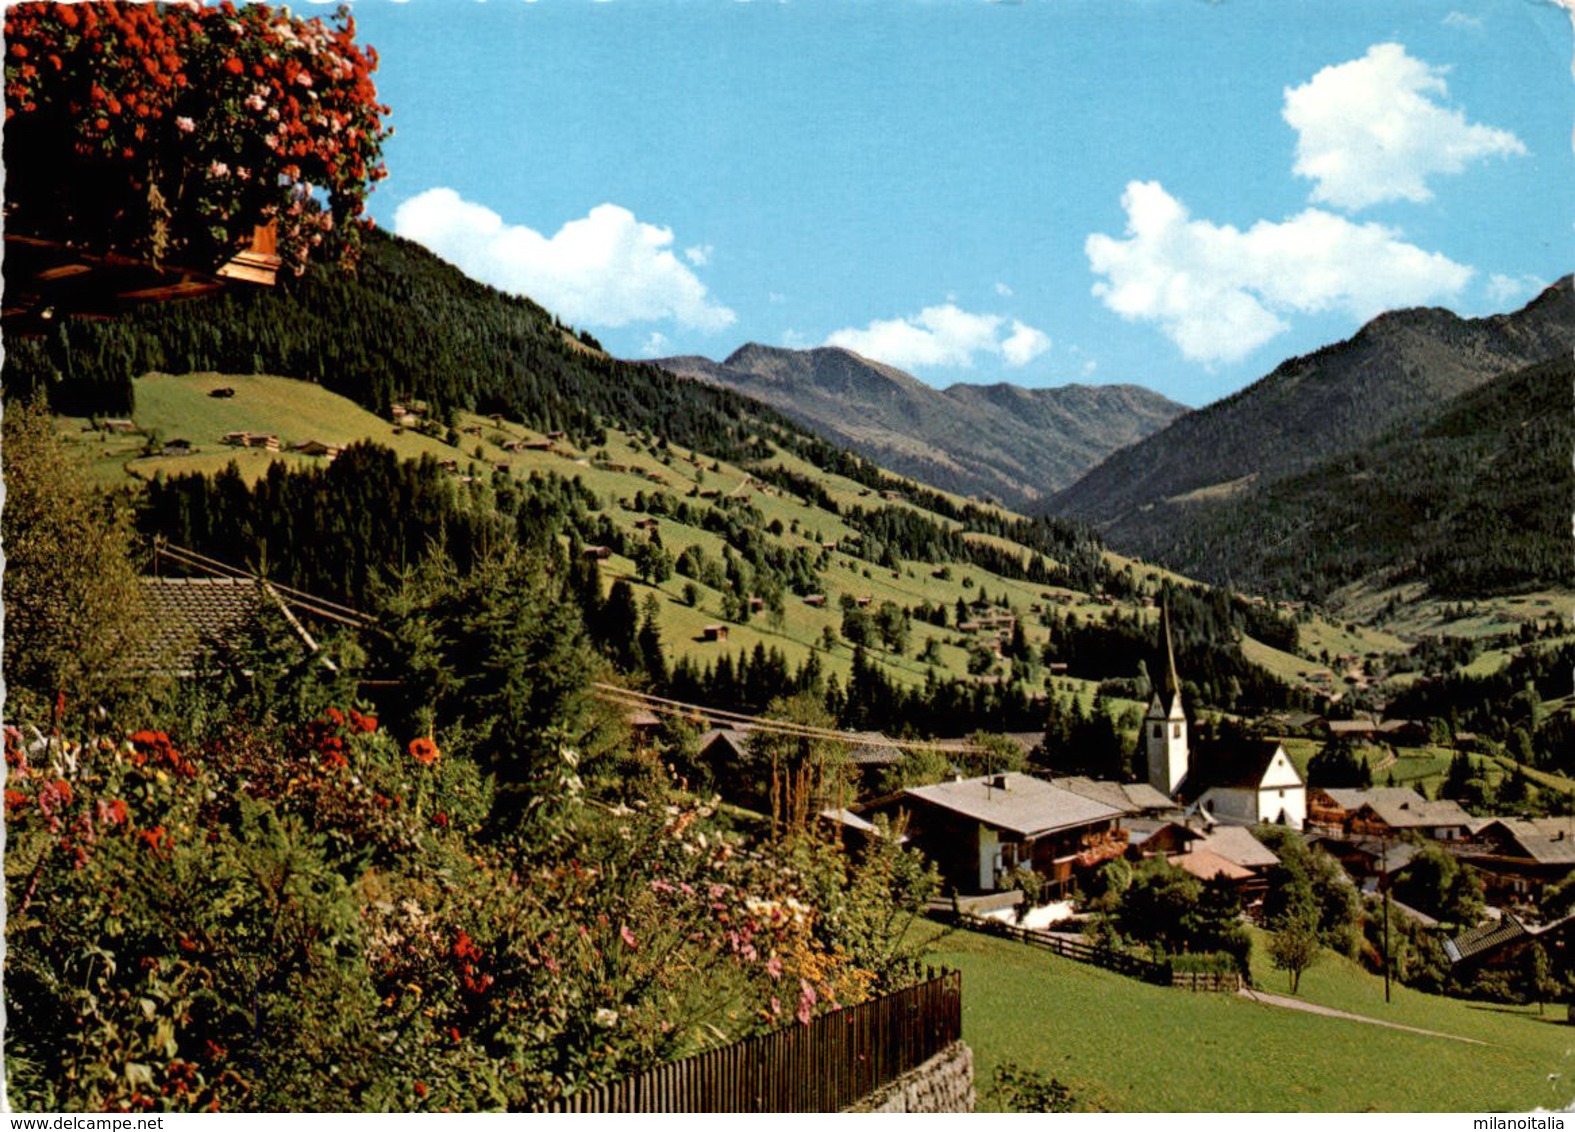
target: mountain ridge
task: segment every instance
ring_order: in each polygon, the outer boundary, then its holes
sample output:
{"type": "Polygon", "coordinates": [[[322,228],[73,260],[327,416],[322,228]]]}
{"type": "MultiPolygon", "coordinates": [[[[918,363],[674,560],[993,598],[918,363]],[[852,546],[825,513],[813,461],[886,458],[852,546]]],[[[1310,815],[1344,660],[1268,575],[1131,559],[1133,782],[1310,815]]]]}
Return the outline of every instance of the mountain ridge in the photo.
{"type": "Polygon", "coordinates": [[[1516,312],[1466,320],[1441,308],[1416,308],[1380,314],[1348,339],[1285,361],[1260,380],[1210,405],[1177,418],[1160,431],[1112,455],[1048,502],[1050,513],[1096,523],[1118,547],[1162,559],[1174,517],[1159,505],[1205,490],[1229,494],[1229,486],[1250,476],[1261,485],[1304,471],[1408,421],[1425,421],[1430,408],[1499,376],[1553,358],[1575,338],[1575,308],[1568,275],[1516,312]]]}
{"type": "Polygon", "coordinates": [[[1070,385],[1036,390],[1000,381],[986,385],[959,383],[937,390],[904,371],[834,345],[798,350],[747,342],[720,362],[694,355],[658,359],[651,364],[672,373],[759,399],[793,420],[898,472],[958,493],[993,497],[1014,508],[1037,504],[1115,450],[1152,432],[1187,409],[1138,385],[1070,385]]]}

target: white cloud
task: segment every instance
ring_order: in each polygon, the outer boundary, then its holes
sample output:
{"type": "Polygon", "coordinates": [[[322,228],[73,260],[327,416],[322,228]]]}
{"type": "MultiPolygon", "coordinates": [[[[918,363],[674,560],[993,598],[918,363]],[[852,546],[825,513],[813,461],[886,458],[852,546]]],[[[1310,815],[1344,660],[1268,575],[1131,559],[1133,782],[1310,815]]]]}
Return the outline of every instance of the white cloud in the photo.
{"type": "Polygon", "coordinates": [[[968,313],[949,301],[944,305],[928,307],[913,317],[872,321],[866,328],[845,328],[829,335],[824,344],[844,347],[871,359],[902,368],[943,367],[971,367],[979,355],[999,357],[1010,367],[1021,367],[1048,350],[1052,342],[1043,332],[1016,320],[1011,323],[1009,336],[1001,333],[1006,320],[999,315],[968,313]]]}
{"type": "Polygon", "coordinates": [[[715,248],[709,244],[690,247],[684,250],[684,256],[692,266],[704,266],[708,264],[715,248]]]}
{"type": "Polygon", "coordinates": [[[773,291],[768,293],[768,301],[772,304],[781,304],[786,302],[786,294],[773,291]]]}
{"type": "Polygon", "coordinates": [[[997,281],[994,286],[995,293],[1001,297],[1012,297],[1014,293],[1011,287],[1005,283],[997,281]]]}
{"type": "Polygon", "coordinates": [[[659,332],[652,332],[641,346],[641,355],[645,357],[658,357],[668,353],[670,341],[665,335],[659,332]]]}
{"type": "Polygon", "coordinates": [[[1046,334],[1015,319],[1012,323],[1012,334],[1000,343],[1001,354],[1009,366],[1020,368],[1051,349],[1051,340],[1046,334]]]}
{"type": "Polygon", "coordinates": [[[1472,16],[1459,11],[1450,11],[1443,20],[1444,27],[1463,28],[1471,30],[1480,30],[1485,24],[1481,17],[1472,16]]]}
{"type": "Polygon", "coordinates": [[[1246,231],[1191,218],[1183,205],[1156,182],[1131,182],[1121,198],[1128,220],[1124,239],[1098,233],[1089,236],[1084,247],[1094,274],[1105,277],[1092,288],[1108,308],[1129,320],[1156,322],[1191,361],[1235,362],[1288,328],[1285,314],[1340,311],[1362,321],[1388,309],[1427,303],[1458,294],[1472,275],[1472,269],[1402,241],[1394,230],[1374,223],[1360,224],[1321,210],[1309,209],[1283,222],[1259,221],[1246,231]]]}
{"type": "Polygon", "coordinates": [[[674,255],[672,230],[638,221],[629,210],[609,203],[596,206],[586,217],[570,221],[549,238],[523,225],[510,225],[486,206],[464,200],[451,188],[432,188],[404,202],[395,211],[394,230],[400,235],[422,244],[475,278],[511,292],[525,294],[574,324],[603,327],[670,319],[685,327],[716,332],[735,322],[734,312],[710,299],[703,283],[674,255]]]}
{"type": "Polygon", "coordinates": [[[1282,116],[1298,134],[1294,172],[1315,182],[1310,199],[1350,210],[1392,200],[1422,202],[1431,199],[1428,177],[1461,172],[1471,162],[1489,157],[1526,154],[1525,145],[1510,131],[1467,122],[1463,113],[1438,101],[1447,96],[1446,69],[1410,57],[1400,43],[1372,45],[1363,58],[1322,69],[1302,86],[1286,89],[1282,116]]]}
{"type": "Polygon", "coordinates": [[[807,336],[796,329],[790,328],[783,332],[780,343],[785,347],[792,349],[804,348],[810,344],[807,336]]]}
{"type": "Polygon", "coordinates": [[[1487,296],[1495,306],[1503,306],[1541,292],[1548,286],[1546,281],[1534,275],[1511,276],[1494,272],[1489,278],[1486,287],[1487,296]]]}

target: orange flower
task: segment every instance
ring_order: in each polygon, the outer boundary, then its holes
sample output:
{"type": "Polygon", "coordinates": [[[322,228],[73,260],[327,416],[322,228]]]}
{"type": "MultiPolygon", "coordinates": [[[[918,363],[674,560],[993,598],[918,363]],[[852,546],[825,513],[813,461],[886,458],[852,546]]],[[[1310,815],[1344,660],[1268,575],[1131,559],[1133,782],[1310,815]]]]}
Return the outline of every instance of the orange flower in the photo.
{"type": "Polygon", "coordinates": [[[415,761],[424,765],[431,765],[439,759],[439,751],[431,737],[419,737],[409,743],[408,752],[415,761]]]}
{"type": "Polygon", "coordinates": [[[225,61],[225,67],[230,73],[238,75],[243,74],[245,70],[245,64],[237,57],[232,56],[225,61]]]}

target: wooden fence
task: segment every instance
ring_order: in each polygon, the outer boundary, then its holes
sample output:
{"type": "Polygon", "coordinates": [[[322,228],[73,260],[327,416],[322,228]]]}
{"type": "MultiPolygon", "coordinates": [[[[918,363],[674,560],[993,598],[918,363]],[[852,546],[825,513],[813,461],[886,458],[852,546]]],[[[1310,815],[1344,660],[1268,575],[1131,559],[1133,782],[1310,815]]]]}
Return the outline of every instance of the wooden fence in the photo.
{"type": "Polygon", "coordinates": [[[961,925],[990,934],[1005,936],[1047,950],[1064,957],[1095,965],[1159,985],[1171,985],[1171,972],[1168,965],[1157,963],[1129,954],[1067,938],[1061,935],[1037,929],[1030,929],[995,919],[964,915],[958,918],[961,925]]]}
{"type": "Polygon", "coordinates": [[[961,974],[955,971],[931,973],[924,982],[814,1019],[807,1025],[795,1025],[654,1068],[636,1076],[561,1098],[538,1111],[592,1113],[680,1112],[839,1112],[932,1058],[961,1037],[961,974]]]}

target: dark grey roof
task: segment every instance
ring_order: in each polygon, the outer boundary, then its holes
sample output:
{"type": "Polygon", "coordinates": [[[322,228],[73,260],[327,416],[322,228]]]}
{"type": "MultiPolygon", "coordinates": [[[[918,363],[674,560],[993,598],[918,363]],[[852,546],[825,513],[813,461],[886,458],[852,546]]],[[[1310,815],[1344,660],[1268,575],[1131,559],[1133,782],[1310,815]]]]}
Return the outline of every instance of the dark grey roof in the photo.
{"type": "Polygon", "coordinates": [[[280,618],[312,653],[318,645],[283,604],[274,589],[262,580],[233,578],[143,578],[150,635],[140,643],[131,661],[134,668],[167,672],[190,673],[200,665],[202,653],[210,647],[240,647],[264,618],[280,618]]]}
{"type": "Polygon", "coordinates": [[[1478,831],[1478,836],[1492,838],[1496,832],[1521,850],[1521,854],[1539,864],[1558,865],[1575,865],[1575,836],[1570,817],[1537,819],[1501,818],[1493,820],[1478,831]]]}
{"type": "Polygon", "coordinates": [[[1172,810],[1178,808],[1174,801],[1147,783],[1122,783],[1079,776],[1058,776],[1053,783],[1073,792],[1131,814],[1152,810],[1172,810]]]}
{"type": "Polygon", "coordinates": [[[1279,858],[1252,834],[1248,828],[1241,826],[1217,825],[1198,844],[1230,862],[1248,868],[1267,868],[1279,863],[1279,858]]]}
{"type": "Polygon", "coordinates": [[[903,792],[904,798],[946,810],[1017,835],[1027,837],[1119,818],[1121,810],[1028,775],[1012,772],[999,776],[985,776],[908,789],[903,792]],[[992,784],[1004,779],[1004,788],[992,784]]]}
{"type": "Polygon", "coordinates": [[[1532,934],[1520,920],[1512,914],[1506,912],[1497,923],[1489,923],[1469,930],[1446,941],[1443,948],[1453,965],[1502,946],[1507,943],[1532,934]]]}

